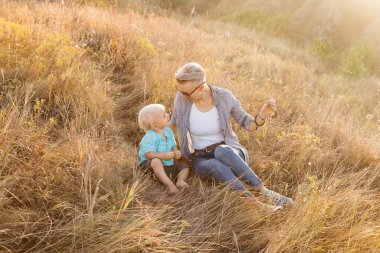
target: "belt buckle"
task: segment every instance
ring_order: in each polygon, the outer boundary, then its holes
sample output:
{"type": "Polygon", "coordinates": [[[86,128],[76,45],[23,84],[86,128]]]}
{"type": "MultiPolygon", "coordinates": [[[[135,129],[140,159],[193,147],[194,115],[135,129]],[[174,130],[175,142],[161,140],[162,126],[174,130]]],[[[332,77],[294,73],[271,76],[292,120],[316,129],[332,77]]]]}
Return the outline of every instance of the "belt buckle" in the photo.
{"type": "Polygon", "coordinates": [[[208,154],[209,153],[213,151],[214,150],[208,150],[208,147],[206,147],[205,150],[208,154]]]}

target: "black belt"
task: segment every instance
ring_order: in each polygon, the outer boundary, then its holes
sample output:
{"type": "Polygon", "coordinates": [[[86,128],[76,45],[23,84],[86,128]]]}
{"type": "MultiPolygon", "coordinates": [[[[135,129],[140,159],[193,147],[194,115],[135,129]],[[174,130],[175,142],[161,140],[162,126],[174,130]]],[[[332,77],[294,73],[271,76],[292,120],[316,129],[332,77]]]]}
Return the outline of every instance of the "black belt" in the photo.
{"type": "Polygon", "coordinates": [[[226,143],[224,142],[219,142],[221,143],[216,143],[206,147],[207,148],[201,149],[195,149],[195,152],[211,152],[215,150],[219,145],[222,145],[226,143]]]}

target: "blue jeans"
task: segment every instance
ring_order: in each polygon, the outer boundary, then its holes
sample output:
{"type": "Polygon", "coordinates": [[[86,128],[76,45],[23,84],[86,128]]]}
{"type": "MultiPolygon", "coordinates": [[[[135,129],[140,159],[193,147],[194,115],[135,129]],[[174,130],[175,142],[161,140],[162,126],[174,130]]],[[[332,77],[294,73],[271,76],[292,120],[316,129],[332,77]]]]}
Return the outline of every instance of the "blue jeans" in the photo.
{"type": "Polygon", "coordinates": [[[193,155],[192,166],[194,173],[202,179],[208,179],[215,178],[219,182],[231,185],[234,190],[244,191],[249,194],[247,188],[242,184],[241,180],[250,186],[255,187],[259,186],[262,182],[244,160],[244,154],[240,149],[225,145],[220,145],[212,152],[200,152],[196,151],[193,155]]]}

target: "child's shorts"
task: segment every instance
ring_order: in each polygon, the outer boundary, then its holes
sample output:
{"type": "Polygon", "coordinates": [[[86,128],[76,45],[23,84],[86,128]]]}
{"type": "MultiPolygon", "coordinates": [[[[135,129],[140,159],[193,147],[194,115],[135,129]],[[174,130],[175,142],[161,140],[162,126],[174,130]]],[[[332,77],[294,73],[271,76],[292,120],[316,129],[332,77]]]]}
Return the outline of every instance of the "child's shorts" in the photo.
{"type": "MultiPolygon", "coordinates": [[[[186,168],[189,168],[189,165],[186,160],[180,159],[179,160],[175,159],[174,160],[174,164],[171,166],[164,166],[164,170],[168,177],[172,179],[172,180],[175,179],[180,171],[186,168]]],[[[153,176],[154,177],[153,169],[151,167],[151,159],[149,159],[140,164],[139,163],[139,167],[145,171],[146,171],[150,172],[153,176]]]]}

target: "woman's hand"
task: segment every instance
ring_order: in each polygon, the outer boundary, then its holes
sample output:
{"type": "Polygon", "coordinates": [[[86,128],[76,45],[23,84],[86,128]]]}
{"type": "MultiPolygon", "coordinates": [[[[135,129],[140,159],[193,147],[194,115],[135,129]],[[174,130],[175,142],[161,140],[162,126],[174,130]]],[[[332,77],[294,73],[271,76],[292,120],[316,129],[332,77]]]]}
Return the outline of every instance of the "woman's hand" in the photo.
{"type": "Polygon", "coordinates": [[[264,120],[270,117],[277,109],[277,105],[275,100],[273,99],[275,98],[270,98],[262,107],[260,113],[259,112],[260,117],[264,119],[264,120]]]}

